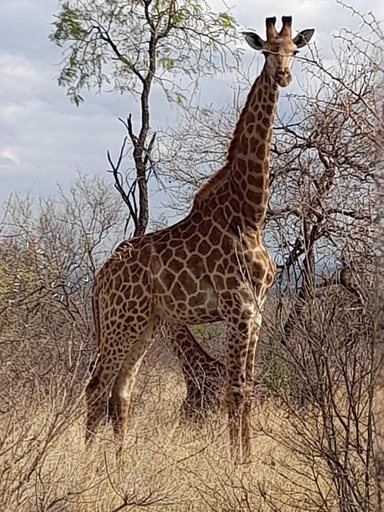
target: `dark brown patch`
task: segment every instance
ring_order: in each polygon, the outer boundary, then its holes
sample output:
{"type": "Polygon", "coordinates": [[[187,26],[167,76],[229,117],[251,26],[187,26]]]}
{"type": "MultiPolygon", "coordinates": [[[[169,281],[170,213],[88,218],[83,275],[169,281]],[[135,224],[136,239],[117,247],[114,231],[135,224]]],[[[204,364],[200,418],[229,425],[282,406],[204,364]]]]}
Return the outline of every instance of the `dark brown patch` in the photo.
{"type": "Polygon", "coordinates": [[[197,287],[195,279],[193,279],[187,271],[183,271],[180,275],[178,279],[179,279],[179,281],[183,287],[188,293],[188,294],[193,293],[195,292],[197,287]]]}
{"type": "Polygon", "coordinates": [[[232,182],[237,183],[241,180],[244,175],[244,173],[240,171],[238,167],[236,166],[235,165],[234,170],[232,176],[232,182]]]}
{"type": "Polygon", "coordinates": [[[218,197],[218,199],[221,204],[226,204],[230,197],[229,191],[228,190],[224,190],[218,197]]]}
{"type": "Polygon", "coordinates": [[[254,122],[255,121],[255,117],[253,112],[252,111],[248,111],[245,116],[245,124],[247,125],[254,122]]]}
{"type": "Polygon", "coordinates": [[[248,189],[246,193],[246,196],[251,203],[256,204],[262,204],[264,201],[263,194],[262,192],[258,192],[250,189],[248,189]]]}
{"type": "Polygon", "coordinates": [[[257,148],[258,142],[257,138],[255,137],[253,137],[250,142],[250,151],[251,153],[255,153],[257,148]]]}
{"type": "Polygon", "coordinates": [[[237,163],[237,168],[243,173],[245,173],[247,169],[247,164],[245,160],[243,158],[239,158],[236,163],[237,163]]]}
{"type": "Polygon", "coordinates": [[[153,289],[155,293],[162,295],[164,295],[167,291],[164,287],[162,283],[157,278],[155,281],[154,279],[153,289]]]}
{"type": "Polygon", "coordinates": [[[197,294],[190,297],[189,296],[188,303],[189,307],[193,307],[200,306],[204,305],[206,298],[206,294],[201,292],[197,294]]]}
{"type": "Polygon", "coordinates": [[[230,206],[233,211],[235,211],[235,212],[239,210],[239,206],[240,206],[238,198],[236,196],[232,196],[230,200],[230,206]]]}
{"type": "Polygon", "coordinates": [[[220,241],[222,234],[222,232],[215,226],[214,225],[210,233],[209,238],[211,242],[213,245],[217,245],[220,241]]]}
{"type": "Polygon", "coordinates": [[[185,260],[187,256],[187,253],[184,247],[180,247],[175,251],[175,255],[178,259],[182,260],[185,260]]]}
{"type": "Polygon", "coordinates": [[[123,275],[122,273],[124,281],[129,282],[130,280],[131,275],[129,267],[128,266],[123,269],[123,275]]]}
{"type": "Polygon", "coordinates": [[[185,312],[187,310],[187,306],[185,302],[180,302],[177,306],[180,311],[185,312]]]}
{"type": "MultiPolygon", "coordinates": [[[[136,271],[131,274],[131,283],[136,283],[140,280],[140,276],[138,272],[136,271]]],[[[126,281],[126,279],[123,280],[126,281]]]]}
{"type": "Polygon", "coordinates": [[[245,202],[244,204],[243,202],[242,209],[243,215],[248,218],[248,222],[249,220],[249,219],[255,216],[255,211],[254,207],[249,204],[250,203],[245,202]]]}
{"type": "Polygon", "coordinates": [[[188,245],[190,249],[191,250],[195,249],[198,244],[200,240],[200,236],[197,234],[193,235],[188,241],[188,245]]]}
{"type": "Polygon", "coordinates": [[[217,223],[218,224],[223,225],[223,224],[225,220],[223,208],[217,208],[213,215],[213,221],[217,223]]]}
{"type": "Polygon", "coordinates": [[[204,223],[200,224],[199,229],[200,234],[204,237],[207,237],[208,233],[209,233],[210,225],[208,222],[202,222],[204,223]]]}
{"type": "Polygon", "coordinates": [[[173,252],[169,247],[162,255],[163,260],[166,262],[168,262],[171,258],[173,256],[173,252]]]}
{"type": "Polygon", "coordinates": [[[267,149],[265,144],[259,144],[258,149],[257,147],[256,155],[258,159],[263,161],[265,159],[266,155],[266,149],[267,149]]]}
{"type": "Polygon", "coordinates": [[[258,133],[264,142],[265,139],[266,141],[268,129],[264,127],[261,125],[259,125],[258,128],[258,133]]]}
{"type": "Polygon", "coordinates": [[[143,292],[143,288],[142,284],[136,284],[136,285],[132,287],[132,296],[140,298],[143,292]]]}
{"type": "Polygon", "coordinates": [[[260,263],[254,262],[251,269],[252,275],[253,278],[259,280],[263,278],[265,274],[265,270],[262,264],[260,263]]]}
{"type": "MultiPolygon", "coordinates": [[[[95,390],[99,385],[99,379],[97,376],[93,376],[89,383],[88,384],[87,389],[91,392],[95,390]]],[[[100,365],[100,360],[99,363],[100,365]]]]}
{"type": "Polygon", "coordinates": [[[199,253],[203,255],[209,254],[208,253],[211,247],[206,240],[203,240],[200,245],[198,249],[199,253]]]}
{"type": "Polygon", "coordinates": [[[132,313],[134,314],[138,309],[138,304],[136,300],[130,300],[126,305],[126,309],[132,313]]]}
{"type": "Polygon", "coordinates": [[[191,219],[193,223],[198,224],[202,221],[203,217],[200,211],[195,211],[191,217],[191,219]]]}
{"type": "Polygon", "coordinates": [[[182,241],[179,239],[171,239],[169,242],[168,246],[175,249],[178,248],[182,245],[182,241]]]}
{"type": "Polygon", "coordinates": [[[261,173],[255,174],[253,173],[249,175],[248,180],[250,186],[252,186],[263,189],[262,188],[264,187],[264,177],[261,173]]]}
{"type": "Polygon", "coordinates": [[[226,280],[226,285],[228,289],[232,290],[237,288],[238,283],[236,278],[232,276],[233,277],[228,277],[226,280]]]}
{"type": "Polygon", "coordinates": [[[164,269],[163,269],[159,276],[159,278],[166,289],[170,289],[171,286],[175,278],[175,276],[171,271],[166,268],[164,269]]]}
{"type": "Polygon", "coordinates": [[[192,223],[191,225],[187,225],[187,227],[184,227],[183,234],[183,240],[186,240],[193,236],[193,235],[196,231],[196,229],[194,225],[192,223]]]}
{"type": "Polygon", "coordinates": [[[183,262],[177,259],[172,259],[168,264],[171,269],[177,274],[184,268],[185,264],[185,262],[183,262]]]}
{"type": "Polygon", "coordinates": [[[248,153],[248,138],[244,135],[243,135],[240,142],[240,151],[245,154],[248,153]]]}
{"type": "Polygon", "coordinates": [[[147,246],[141,250],[140,253],[140,261],[141,265],[146,266],[148,265],[150,258],[151,251],[149,246],[147,246]]]}
{"type": "Polygon", "coordinates": [[[223,264],[222,263],[217,266],[216,270],[218,274],[225,275],[226,271],[226,269],[225,269],[223,264]]]}
{"type": "Polygon", "coordinates": [[[196,275],[201,275],[204,271],[204,262],[200,255],[196,254],[192,254],[188,260],[187,262],[187,266],[191,269],[195,276],[196,275]]]}
{"type": "Polygon", "coordinates": [[[219,289],[223,289],[224,287],[224,278],[220,275],[216,275],[215,277],[215,281],[217,286],[219,289]]]}
{"type": "Polygon", "coordinates": [[[179,281],[176,281],[173,285],[171,291],[172,294],[174,298],[178,301],[185,301],[186,297],[185,291],[183,289],[179,281]]]}
{"type": "Polygon", "coordinates": [[[142,324],[147,322],[147,317],[143,315],[137,315],[136,320],[137,323],[141,323],[142,324]]]}
{"type": "Polygon", "coordinates": [[[216,263],[222,258],[222,255],[221,250],[220,250],[217,248],[215,248],[211,253],[209,256],[210,259],[216,263]]]}
{"type": "Polygon", "coordinates": [[[231,293],[229,291],[225,291],[221,293],[221,297],[223,301],[230,301],[232,297],[231,293]]]}

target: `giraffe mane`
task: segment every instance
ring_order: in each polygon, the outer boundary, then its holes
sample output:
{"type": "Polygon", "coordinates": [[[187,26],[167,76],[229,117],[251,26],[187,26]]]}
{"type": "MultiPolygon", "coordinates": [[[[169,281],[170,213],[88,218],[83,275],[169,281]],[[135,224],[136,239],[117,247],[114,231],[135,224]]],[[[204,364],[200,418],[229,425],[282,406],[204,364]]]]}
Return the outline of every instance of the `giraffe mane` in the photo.
{"type": "Polygon", "coordinates": [[[226,163],[207,179],[202,185],[196,193],[194,199],[194,203],[197,204],[201,203],[201,201],[207,198],[211,192],[212,192],[221,184],[222,180],[226,178],[229,172],[230,168],[230,163],[228,157],[226,163]]]}
{"type": "Polygon", "coordinates": [[[262,75],[260,75],[255,81],[247,97],[247,99],[239,117],[230,143],[226,157],[226,163],[207,179],[196,193],[194,200],[194,204],[200,204],[202,200],[206,199],[209,195],[212,192],[221,184],[222,179],[226,179],[232,168],[235,160],[236,152],[240,139],[242,128],[242,122],[248,113],[249,105],[251,102],[254,94],[254,90],[257,86],[258,81],[262,75]]]}

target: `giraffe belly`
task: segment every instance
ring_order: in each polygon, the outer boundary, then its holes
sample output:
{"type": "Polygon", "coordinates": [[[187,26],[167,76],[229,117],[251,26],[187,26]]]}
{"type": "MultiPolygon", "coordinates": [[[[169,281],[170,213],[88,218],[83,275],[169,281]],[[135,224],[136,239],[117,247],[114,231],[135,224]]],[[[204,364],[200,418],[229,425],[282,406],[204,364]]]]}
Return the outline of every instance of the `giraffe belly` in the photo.
{"type": "Polygon", "coordinates": [[[156,290],[157,286],[154,286],[155,290],[154,299],[155,313],[163,319],[169,322],[178,323],[206,323],[219,320],[217,296],[213,288],[202,280],[197,281],[193,281],[193,285],[186,288],[183,280],[175,279],[169,289],[165,291],[162,285],[164,293],[160,293],[156,290]]]}

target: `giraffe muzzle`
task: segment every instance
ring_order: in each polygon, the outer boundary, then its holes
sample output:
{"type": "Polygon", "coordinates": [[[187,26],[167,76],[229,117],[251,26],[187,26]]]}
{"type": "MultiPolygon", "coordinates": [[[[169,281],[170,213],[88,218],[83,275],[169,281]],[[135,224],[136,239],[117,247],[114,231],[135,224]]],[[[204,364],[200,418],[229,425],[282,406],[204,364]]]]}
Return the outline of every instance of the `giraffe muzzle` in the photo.
{"type": "Polygon", "coordinates": [[[281,87],[285,87],[288,86],[292,79],[291,74],[289,71],[290,70],[285,70],[279,69],[281,70],[277,70],[276,75],[276,81],[281,87]]]}

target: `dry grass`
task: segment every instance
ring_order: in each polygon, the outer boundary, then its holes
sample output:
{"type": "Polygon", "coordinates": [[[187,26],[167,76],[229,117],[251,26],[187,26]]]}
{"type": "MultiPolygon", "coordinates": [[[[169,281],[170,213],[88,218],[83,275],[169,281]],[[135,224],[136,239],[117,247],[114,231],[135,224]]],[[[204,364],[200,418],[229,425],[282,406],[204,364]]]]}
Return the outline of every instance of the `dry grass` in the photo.
{"type": "Polygon", "coordinates": [[[236,468],[230,463],[225,414],[218,415],[210,425],[199,429],[180,423],[178,411],[183,395],[183,386],[178,374],[157,367],[143,372],[135,393],[135,407],[122,464],[116,461],[110,426],[103,428],[92,447],[86,449],[83,440],[84,417],[83,402],[69,405],[63,400],[55,399],[47,403],[11,410],[2,415],[0,426],[0,463],[1,473],[0,496],[1,510],[12,512],[48,511],[63,512],[68,511],[87,512],[148,509],[174,512],[233,511],[252,511],[279,512],[333,510],[330,489],[319,463],[290,450],[288,439],[295,440],[288,414],[271,402],[254,407],[254,456],[252,464],[236,468]],[[326,508],[322,508],[321,494],[328,496],[326,508]]]}

